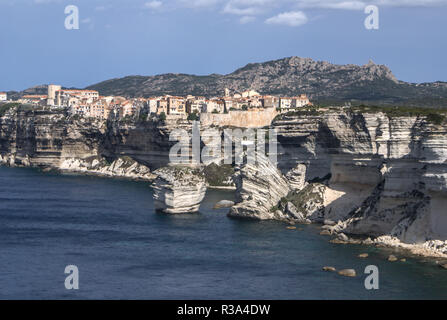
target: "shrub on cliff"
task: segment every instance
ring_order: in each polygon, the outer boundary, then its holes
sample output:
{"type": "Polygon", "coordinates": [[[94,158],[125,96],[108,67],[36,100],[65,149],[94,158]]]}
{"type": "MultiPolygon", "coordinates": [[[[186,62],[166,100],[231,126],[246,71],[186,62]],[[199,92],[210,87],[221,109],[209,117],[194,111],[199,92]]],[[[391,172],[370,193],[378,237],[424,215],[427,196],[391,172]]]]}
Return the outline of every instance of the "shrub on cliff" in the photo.
{"type": "Polygon", "coordinates": [[[0,116],[6,115],[5,114],[6,112],[11,109],[15,107],[17,107],[21,105],[18,103],[6,103],[8,104],[4,104],[0,106],[0,116]]]}
{"type": "Polygon", "coordinates": [[[446,119],[446,110],[444,109],[425,108],[421,107],[395,106],[392,107],[388,106],[374,106],[361,105],[350,108],[350,112],[375,113],[382,112],[386,114],[389,118],[400,117],[425,117],[428,123],[432,123],[437,125],[441,125],[446,119]]]}
{"type": "Polygon", "coordinates": [[[189,114],[187,118],[187,120],[192,121],[199,121],[200,119],[200,117],[196,111],[194,112],[189,114]]]}
{"type": "Polygon", "coordinates": [[[210,186],[229,186],[232,184],[227,182],[231,180],[232,175],[233,177],[234,172],[234,168],[230,165],[219,165],[212,163],[204,168],[203,170],[206,180],[210,186]]]}

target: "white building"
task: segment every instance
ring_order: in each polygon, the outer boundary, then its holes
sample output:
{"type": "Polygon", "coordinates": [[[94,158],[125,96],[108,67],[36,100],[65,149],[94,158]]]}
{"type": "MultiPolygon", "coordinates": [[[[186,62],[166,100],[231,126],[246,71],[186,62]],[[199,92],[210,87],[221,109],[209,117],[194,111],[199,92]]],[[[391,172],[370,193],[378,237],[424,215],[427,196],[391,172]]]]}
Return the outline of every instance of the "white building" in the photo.
{"type": "Polygon", "coordinates": [[[149,108],[149,113],[151,114],[155,114],[157,113],[158,105],[158,101],[162,98],[155,97],[157,98],[151,98],[147,99],[147,103],[149,108]]]}
{"type": "Polygon", "coordinates": [[[241,96],[243,97],[241,98],[249,98],[257,96],[261,96],[259,95],[261,94],[253,90],[248,90],[243,92],[242,92],[241,96]]]}
{"type": "Polygon", "coordinates": [[[62,89],[60,85],[48,85],[48,97],[47,104],[51,106],[55,105],[56,101],[56,92],[62,89]]]}
{"type": "Polygon", "coordinates": [[[0,92],[0,101],[6,101],[7,99],[7,93],[3,92],[0,92]]]}

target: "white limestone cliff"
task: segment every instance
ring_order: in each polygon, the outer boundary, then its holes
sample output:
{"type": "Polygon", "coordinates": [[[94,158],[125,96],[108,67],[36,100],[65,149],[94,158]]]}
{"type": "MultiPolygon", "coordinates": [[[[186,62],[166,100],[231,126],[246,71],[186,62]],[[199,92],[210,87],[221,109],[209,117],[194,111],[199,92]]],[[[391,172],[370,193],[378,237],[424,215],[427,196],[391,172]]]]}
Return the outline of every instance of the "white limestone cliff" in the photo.
{"type": "Polygon", "coordinates": [[[204,198],[207,190],[205,178],[199,171],[185,167],[165,167],[154,171],[157,176],[152,185],[154,192],[154,200],[155,210],[170,214],[193,213],[199,211],[200,205],[204,198]]]}
{"type": "MultiPolygon", "coordinates": [[[[447,241],[447,214],[444,209],[447,204],[447,125],[433,123],[423,116],[389,116],[381,112],[371,113],[327,112],[323,114],[310,116],[286,116],[276,122],[275,126],[279,131],[280,151],[283,156],[279,161],[283,171],[287,171],[297,163],[307,163],[307,181],[332,176],[324,184],[312,183],[308,186],[315,191],[310,197],[301,197],[300,208],[313,208],[304,213],[306,217],[315,222],[330,220],[339,222],[331,231],[346,234],[377,237],[390,237],[404,244],[431,248],[430,241],[447,241]]],[[[447,252],[447,247],[438,244],[438,252],[447,252]]]]}

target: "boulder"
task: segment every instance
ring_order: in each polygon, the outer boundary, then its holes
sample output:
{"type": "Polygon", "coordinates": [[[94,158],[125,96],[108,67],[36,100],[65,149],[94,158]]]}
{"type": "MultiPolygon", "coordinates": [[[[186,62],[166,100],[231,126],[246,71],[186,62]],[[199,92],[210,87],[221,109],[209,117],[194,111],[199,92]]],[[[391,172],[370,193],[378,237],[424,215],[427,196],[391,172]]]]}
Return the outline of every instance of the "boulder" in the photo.
{"type": "Polygon", "coordinates": [[[388,258],[388,261],[393,262],[397,261],[398,260],[396,256],[392,255],[391,254],[388,258]]]}
{"type": "Polygon", "coordinates": [[[323,266],[323,271],[334,272],[336,272],[336,268],[329,266],[325,266],[324,268],[323,266]]]}
{"type": "Polygon", "coordinates": [[[341,240],[346,242],[349,241],[348,235],[347,237],[344,233],[339,233],[341,234],[337,234],[337,239],[341,240]]]}
{"type": "Polygon", "coordinates": [[[288,202],[286,206],[286,213],[293,219],[298,223],[307,224],[312,222],[308,219],[306,219],[304,215],[300,212],[298,212],[297,208],[290,202],[288,202]]]}
{"type": "Polygon", "coordinates": [[[227,208],[231,208],[235,203],[233,201],[225,200],[221,200],[215,204],[213,208],[216,209],[227,208]]]}
{"type": "Polygon", "coordinates": [[[343,269],[345,270],[340,270],[338,273],[339,275],[349,277],[356,277],[356,271],[353,269],[343,269]]]}

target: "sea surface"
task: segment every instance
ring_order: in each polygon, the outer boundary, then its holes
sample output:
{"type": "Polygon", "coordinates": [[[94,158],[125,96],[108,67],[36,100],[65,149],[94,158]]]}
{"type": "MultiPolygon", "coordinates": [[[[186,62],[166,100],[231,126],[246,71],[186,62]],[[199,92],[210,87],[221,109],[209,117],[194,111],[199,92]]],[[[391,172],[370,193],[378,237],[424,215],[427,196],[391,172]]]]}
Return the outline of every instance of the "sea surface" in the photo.
{"type": "Polygon", "coordinates": [[[212,210],[213,204],[222,199],[233,200],[233,192],[209,190],[199,214],[169,215],[158,214],[153,210],[152,191],[148,183],[73,175],[59,175],[31,169],[0,167],[0,299],[324,299],[447,299],[447,271],[436,267],[434,263],[411,258],[404,262],[387,262],[390,250],[354,245],[338,245],[329,243],[330,237],[320,236],[317,226],[298,226],[298,230],[288,230],[282,222],[252,222],[229,219],[226,215],[228,209],[212,210]],[[79,290],[66,290],[64,284],[66,276],[64,270],[67,265],[76,265],[79,271],[79,290]],[[364,269],[369,265],[376,265],[379,269],[379,290],[366,290],[364,269]],[[355,278],[345,278],[334,273],[321,271],[323,266],[333,266],[339,269],[354,268],[359,275],[355,278]],[[358,259],[359,253],[370,253],[369,259],[358,259]]]}

